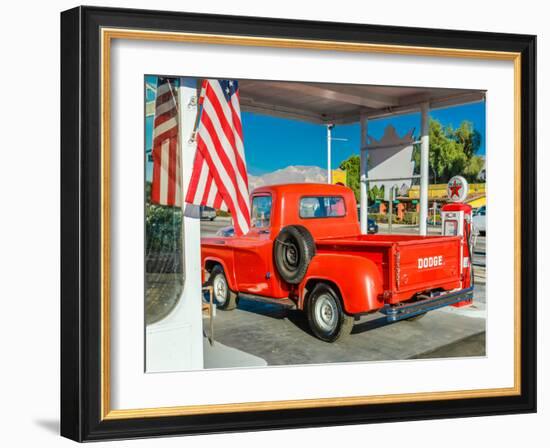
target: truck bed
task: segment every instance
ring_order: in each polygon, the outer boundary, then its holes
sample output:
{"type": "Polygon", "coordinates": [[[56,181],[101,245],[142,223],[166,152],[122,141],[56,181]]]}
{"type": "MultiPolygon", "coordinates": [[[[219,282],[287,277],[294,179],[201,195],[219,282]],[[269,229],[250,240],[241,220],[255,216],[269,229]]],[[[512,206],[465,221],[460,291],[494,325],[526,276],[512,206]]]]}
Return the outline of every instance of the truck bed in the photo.
{"type": "Polygon", "coordinates": [[[461,255],[462,246],[460,237],[452,236],[387,235],[365,235],[361,234],[344,237],[320,239],[316,240],[316,244],[318,253],[329,252],[350,253],[363,256],[372,260],[378,267],[382,277],[385,299],[390,304],[408,300],[420,291],[449,290],[461,287],[462,274],[461,255]]]}

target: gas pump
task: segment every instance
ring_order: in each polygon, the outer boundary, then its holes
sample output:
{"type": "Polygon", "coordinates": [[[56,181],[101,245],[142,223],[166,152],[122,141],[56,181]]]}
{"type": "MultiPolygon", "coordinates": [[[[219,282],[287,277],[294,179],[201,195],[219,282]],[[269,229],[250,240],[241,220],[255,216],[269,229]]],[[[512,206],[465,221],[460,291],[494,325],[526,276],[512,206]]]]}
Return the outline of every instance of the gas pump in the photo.
{"type": "MultiPolygon", "coordinates": [[[[461,268],[462,288],[468,288],[473,286],[473,269],[472,265],[473,247],[472,222],[472,207],[464,202],[468,194],[468,184],[465,178],[461,176],[455,176],[449,180],[447,187],[447,194],[450,202],[441,207],[442,235],[449,236],[459,236],[462,238],[461,253],[461,268]]],[[[470,305],[472,301],[468,300],[455,304],[456,307],[470,305]]]]}

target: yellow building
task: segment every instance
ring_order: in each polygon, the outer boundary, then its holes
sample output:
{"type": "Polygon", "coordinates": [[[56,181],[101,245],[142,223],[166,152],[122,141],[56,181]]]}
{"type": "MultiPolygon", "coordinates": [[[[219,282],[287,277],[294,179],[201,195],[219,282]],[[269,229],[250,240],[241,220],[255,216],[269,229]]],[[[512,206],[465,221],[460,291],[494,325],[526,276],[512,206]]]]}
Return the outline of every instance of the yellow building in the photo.
{"type": "MultiPolygon", "coordinates": [[[[476,184],[469,184],[469,193],[466,202],[474,208],[477,208],[486,204],[486,195],[485,191],[486,185],[485,183],[478,183],[476,184]]],[[[436,200],[445,201],[447,198],[447,184],[430,184],[428,192],[428,200],[436,200]]],[[[415,185],[410,188],[408,192],[408,198],[418,200],[420,196],[419,186],[415,185]]]]}
{"type": "Polygon", "coordinates": [[[345,186],[347,186],[347,176],[346,171],[338,169],[334,170],[332,170],[332,184],[337,184],[345,186]]]}
{"type": "Polygon", "coordinates": [[[466,202],[473,208],[475,209],[480,207],[486,205],[486,195],[484,194],[482,195],[472,199],[468,198],[466,202]]]}

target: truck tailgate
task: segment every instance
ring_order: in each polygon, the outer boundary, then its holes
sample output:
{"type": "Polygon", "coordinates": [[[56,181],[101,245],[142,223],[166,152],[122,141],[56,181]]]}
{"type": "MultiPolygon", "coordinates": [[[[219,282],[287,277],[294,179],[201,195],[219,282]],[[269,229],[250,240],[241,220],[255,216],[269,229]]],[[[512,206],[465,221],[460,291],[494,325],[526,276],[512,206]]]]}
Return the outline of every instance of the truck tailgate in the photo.
{"type": "Polygon", "coordinates": [[[438,288],[449,290],[460,286],[461,276],[461,239],[457,237],[426,237],[422,238],[396,242],[394,248],[394,293],[402,301],[409,293],[438,288]]]}
{"type": "Polygon", "coordinates": [[[431,236],[384,234],[375,235],[358,235],[340,238],[325,239],[316,241],[318,252],[329,251],[346,252],[369,258],[379,267],[383,282],[385,298],[390,304],[410,299],[415,294],[434,289],[451,290],[461,286],[462,243],[460,237],[450,236],[431,236]]]}

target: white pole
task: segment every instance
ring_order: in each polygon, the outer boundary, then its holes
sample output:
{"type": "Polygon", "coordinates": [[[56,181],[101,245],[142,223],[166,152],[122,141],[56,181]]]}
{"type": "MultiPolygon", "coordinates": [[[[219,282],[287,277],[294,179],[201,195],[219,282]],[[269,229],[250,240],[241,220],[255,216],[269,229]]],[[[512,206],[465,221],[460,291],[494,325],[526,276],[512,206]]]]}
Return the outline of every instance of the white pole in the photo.
{"type": "Polygon", "coordinates": [[[332,183],[331,159],[331,143],[332,139],[331,134],[332,128],[335,126],[332,124],[328,124],[327,127],[327,183],[330,184],[332,183]]]}
{"type": "Polygon", "coordinates": [[[393,185],[390,190],[389,205],[389,216],[388,220],[389,226],[389,232],[391,235],[392,231],[393,213],[393,201],[395,200],[395,196],[394,191],[395,193],[395,188],[393,185]]]}
{"type": "Polygon", "coordinates": [[[429,104],[426,102],[421,104],[421,138],[420,161],[420,206],[419,227],[420,235],[424,236],[427,235],[428,200],[429,168],[429,119],[428,114],[429,108],[429,104]]]}
{"type": "Polygon", "coordinates": [[[368,230],[368,192],[367,185],[368,169],[367,138],[368,122],[366,116],[361,116],[360,125],[361,125],[360,158],[360,225],[362,234],[367,234],[368,230]]]}

